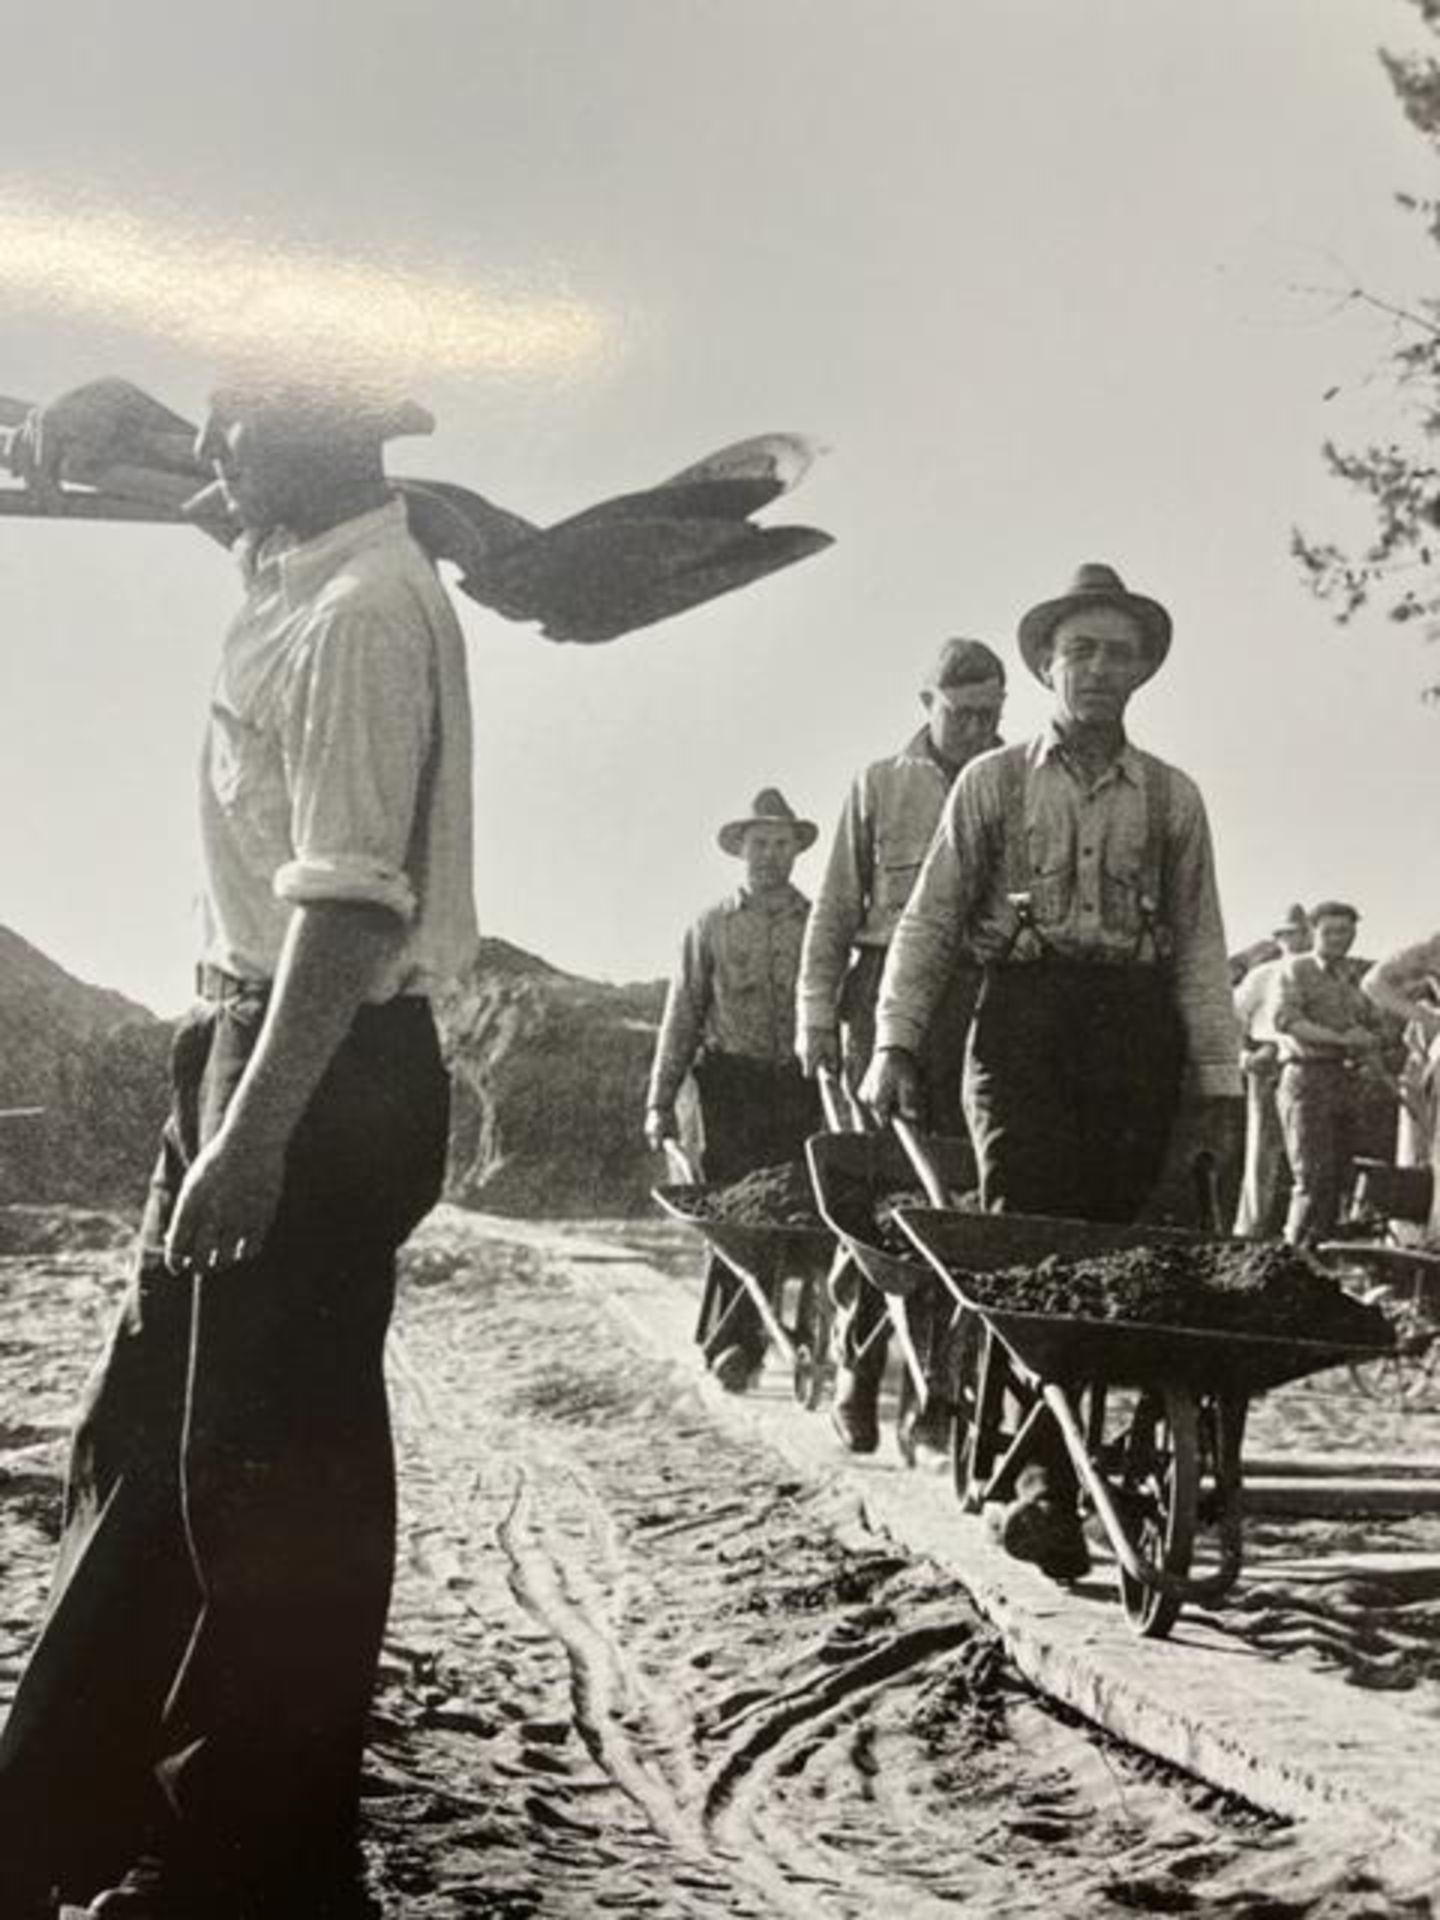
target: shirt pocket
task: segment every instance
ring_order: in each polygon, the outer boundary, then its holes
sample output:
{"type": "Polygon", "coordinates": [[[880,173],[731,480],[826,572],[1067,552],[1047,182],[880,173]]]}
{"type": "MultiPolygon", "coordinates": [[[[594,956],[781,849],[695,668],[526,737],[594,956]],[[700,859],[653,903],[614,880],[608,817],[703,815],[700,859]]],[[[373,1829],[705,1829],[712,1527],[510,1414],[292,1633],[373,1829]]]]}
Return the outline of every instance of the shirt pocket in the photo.
{"type": "Polygon", "coordinates": [[[1041,927],[1058,927],[1068,920],[1072,912],[1076,880],[1074,851],[1066,836],[1048,830],[1041,822],[1033,822],[1027,829],[1029,874],[1027,887],[1035,923],[1041,927]]]}
{"type": "Polygon", "coordinates": [[[1100,872],[1100,899],[1102,923],[1107,931],[1117,934],[1138,937],[1146,925],[1144,873],[1139,863],[1117,860],[1112,856],[1100,872]]]}
{"type": "Polygon", "coordinates": [[[932,834],[900,823],[880,834],[877,841],[874,886],[875,904],[882,913],[899,915],[913,891],[930,845],[932,834]]]}
{"type": "Polygon", "coordinates": [[[721,997],[733,1001],[750,999],[760,991],[764,983],[765,955],[758,943],[741,936],[728,940],[720,957],[717,985],[721,997]]]}

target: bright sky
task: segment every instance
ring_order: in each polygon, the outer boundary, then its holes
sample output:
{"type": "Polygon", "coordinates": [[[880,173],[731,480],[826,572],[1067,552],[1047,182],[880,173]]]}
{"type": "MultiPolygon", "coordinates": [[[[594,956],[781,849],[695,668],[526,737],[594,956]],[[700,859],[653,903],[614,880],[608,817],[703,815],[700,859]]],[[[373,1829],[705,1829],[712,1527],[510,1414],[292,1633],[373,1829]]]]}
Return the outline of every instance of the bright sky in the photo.
{"type": "MultiPolygon", "coordinates": [[[[1210,802],[1231,946],[1259,936],[1292,898],[1354,896],[1372,953],[1440,924],[1432,841],[1440,806],[1440,716],[1418,698],[1436,656],[1380,618],[1341,634],[1304,590],[1288,552],[1289,529],[1363,534],[1364,518],[1320,469],[1319,442],[1383,436],[1396,418],[1379,366],[1390,330],[1333,297],[1356,280],[1400,299],[1427,284],[1435,257],[1392,193],[1433,188],[1427,150],[1404,124],[1374,51],[1417,44],[1411,8],[1391,0],[859,0],[349,0],[253,0],[224,14],[167,0],[80,0],[26,12],[23,71],[0,116],[0,392],[45,398],[100,372],[124,372],[186,411],[199,408],[216,352],[299,325],[343,332],[396,362],[441,423],[432,441],[397,443],[392,468],[457,479],[542,522],[668,473],[743,433],[797,427],[832,449],[784,513],[830,530],[835,549],[743,594],[602,649],[557,648],[462,601],[476,701],[480,910],[485,926],[582,973],[636,979],[668,970],[683,923],[736,879],[713,832],[772,782],[829,828],[851,774],[911,731],[922,670],[948,632],[1010,642],[1019,612],[1063,587],[1080,560],[1105,558],[1174,611],[1172,663],[1131,709],[1134,736],[1197,776],[1210,802]]],[[[221,550],[187,531],[0,522],[6,617],[0,660],[0,918],[78,973],[172,1011],[186,998],[191,951],[193,767],[213,656],[237,589],[221,550]]],[[[1042,717],[1040,690],[1017,679],[1006,731],[1019,737],[1042,717]]]]}

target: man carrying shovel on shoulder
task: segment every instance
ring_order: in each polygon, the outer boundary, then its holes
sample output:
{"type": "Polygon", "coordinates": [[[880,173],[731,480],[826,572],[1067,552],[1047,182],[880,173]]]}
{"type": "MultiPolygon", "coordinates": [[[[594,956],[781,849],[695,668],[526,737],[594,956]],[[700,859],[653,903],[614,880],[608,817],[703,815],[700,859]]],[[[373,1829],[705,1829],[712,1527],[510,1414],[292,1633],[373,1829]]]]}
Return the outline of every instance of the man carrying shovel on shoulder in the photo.
{"type": "MultiPolygon", "coordinates": [[[[972,760],[953,787],[924,868],[896,929],[880,989],[876,1056],[861,1092],[881,1117],[921,1118],[917,1046],[957,953],[968,948],[985,966],[965,1063],[965,1100],[986,1209],[1119,1222],[1135,1220],[1157,1182],[1184,1092],[1201,1106],[1196,1129],[1231,1158],[1238,1150],[1242,1117],[1236,1028],[1208,826],[1200,794],[1189,777],[1131,743],[1124,722],[1131,696],[1161,667],[1171,643],[1171,616],[1159,602],[1128,590],[1113,567],[1084,565],[1067,591],[1032,608],[1019,623],[1019,646],[1027,667],[1053,694],[1053,717],[1038,738],[972,760]]],[[[999,1532],[1005,1548],[1059,1579],[1079,1578],[1089,1564],[1073,1469],[1058,1433],[1051,1433],[1045,1459],[1023,1471],[999,1532]]]]}
{"type": "MultiPolygon", "coordinates": [[[[416,412],[364,394],[259,373],[216,396],[196,443],[236,526],[243,601],[222,645],[199,774],[204,930],[197,1002],[175,1039],[172,1100],[128,1295],[75,1432],[58,1573],[44,1624],[0,1736],[0,1911],[10,1920],[43,1915],[55,1885],[102,1920],[246,1920],[265,1914],[348,1920],[371,1911],[360,1884],[355,1833],[363,1742],[393,1569],[396,1492],[382,1359],[399,1245],[439,1195],[447,1145],[448,1091],[429,994],[473,954],[470,717],[462,636],[448,599],[384,477],[383,446],[416,412]]],[[[82,389],[41,416],[39,442],[58,463],[114,458],[134,389],[82,389]]]]}

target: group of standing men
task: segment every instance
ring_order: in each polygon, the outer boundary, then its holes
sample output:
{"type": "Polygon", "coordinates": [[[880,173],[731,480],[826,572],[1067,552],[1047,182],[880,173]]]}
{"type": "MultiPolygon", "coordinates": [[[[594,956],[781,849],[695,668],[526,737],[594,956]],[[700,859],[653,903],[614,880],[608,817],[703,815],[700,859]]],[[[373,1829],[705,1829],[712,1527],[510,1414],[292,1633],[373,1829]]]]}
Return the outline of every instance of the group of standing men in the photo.
{"type": "MultiPolygon", "coordinates": [[[[1159,1179],[1183,1098],[1195,1105],[1188,1136],[1228,1152],[1238,1140],[1240,1080],[1229,974],[1208,825],[1199,792],[1185,774],[1132,744],[1124,723],[1130,697],[1161,667],[1171,645],[1171,616],[1157,600],[1129,590],[1111,566],[1086,564],[1066,591],[1029,609],[1018,626],[1019,654],[1053,699],[1051,720],[1034,740],[1005,747],[997,739],[1006,681],[1000,658],[980,641],[947,642],[922,693],[926,724],[895,758],[867,767],[848,795],[787,994],[779,970],[727,972],[711,914],[693,928],[667,1003],[650,1091],[647,1132],[653,1143],[665,1134],[680,1077],[693,1060],[723,1053],[734,1007],[766,994],[771,1010],[763,1066],[775,1087],[841,1064],[879,1120],[898,1113],[937,1132],[969,1125],[983,1207],[1121,1222],[1136,1218],[1159,1179]]],[[[1023,1477],[1001,1535],[1007,1545],[1062,1578],[1082,1570],[1087,1556],[1061,1454],[1023,1477]]],[[[852,1340],[838,1380],[834,1422],[848,1447],[873,1448],[878,1371],[850,1364],[875,1344],[852,1340]]],[[[703,1075],[697,1079],[704,1128],[746,1124],[713,1117],[703,1075]]],[[[756,890],[748,878],[729,911],[740,915],[756,890]]],[[[731,843],[748,861],[751,820],[731,843]]]]}
{"type": "Polygon", "coordinates": [[[1360,914],[1347,902],[1326,899],[1308,913],[1296,904],[1273,932],[1273,950],[1247,967],[1234,990],[1247,1092],[1245,1169],[1234,1231],[1245,1237],[1283,1236],[1301,1245],[1324,1240],[1343,1224],[1351,1199],[1358,1154],[1423,1168],[1434,1154],[1435,1040],[1440,1024],[1440,974],[1433,940],[1373,964],[1352,957],[1360,914]]]}

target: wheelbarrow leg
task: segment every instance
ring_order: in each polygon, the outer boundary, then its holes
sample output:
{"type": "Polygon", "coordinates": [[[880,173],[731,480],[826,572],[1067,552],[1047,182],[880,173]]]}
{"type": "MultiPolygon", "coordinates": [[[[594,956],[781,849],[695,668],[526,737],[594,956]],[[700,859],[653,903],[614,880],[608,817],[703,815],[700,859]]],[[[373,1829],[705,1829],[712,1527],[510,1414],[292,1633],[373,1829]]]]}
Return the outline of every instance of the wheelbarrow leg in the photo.
{"type": "Polygon", "coordinates": [[[1120,1488],[1114,1490],[1096,1465],[1067,1393],[1053,1382],[1043,1386],[1044,1399],[1064,1437],[1078,1475],[1109,1538],[1117,1558],[1120,1593],[1130,1625],[1143,1637],[1162,1637],[1170,1632],[1182,1606],[1194,1547],[1200,1492],[1199,1425],[1195,1392],[1190,1387],[1172,1384],[1141,1394],[1133,1412],[1122,1456],[1120,1488]]]}
{"type": "MultiPolygon", "coordinates": [[[[965,1511],[978,1511],[989,1491],[994,1463],[1012,1439],[1005,1426],[1006,1397],[1016,1392],[1016,1383],[1006,1347],[982,1321],[976,1329],[973,1345],[973,1396],[962,1387],[961,1398],[969,1418],[957,1420],[953,1453],[957,1494],[965,1511]]],[[[962,1354],[962,1364],[969,1366],[969,1357],[962,1354]]]]}
{"type": "Polygon", "coordinates": [[[924,1363],[919,1353],[907,1299],[900,1295],[887,1295],[885,1305],[890,1325],[894,1330],[902,1361],[902,1368],[895,1421],[897,1445],[906,1467],[914,1467],[917,1455],[916,1426],[929,1407],[931,1390],[924,1363]]]}
{"type": "Polygon", "coordinates": [[[829,1275],[819,1278],[809,1274],[802,1283],[797,1307],[794,1358],[792,1368],[792,1389],[796,1402],[808,1411],[815,1411],[822,1405],[830,1383],[832,1368],[831,1350],[834,1309],[831,1284],[836,1275],[836,1268],[846,1256],[838,1254],[829,1275]]]}

